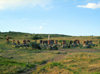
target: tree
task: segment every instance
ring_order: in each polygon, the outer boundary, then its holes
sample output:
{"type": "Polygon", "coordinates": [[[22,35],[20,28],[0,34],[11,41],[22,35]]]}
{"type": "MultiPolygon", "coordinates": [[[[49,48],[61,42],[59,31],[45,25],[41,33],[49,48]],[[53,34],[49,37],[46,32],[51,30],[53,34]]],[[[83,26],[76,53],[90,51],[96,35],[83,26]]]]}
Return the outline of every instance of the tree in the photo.
{"type": "Polygon", "coordinates": [[[37,40],[42,39],[43,39],[40,35],[36,35],[31,39],[35,40],[36,44],[37,42],[37,40]]]}

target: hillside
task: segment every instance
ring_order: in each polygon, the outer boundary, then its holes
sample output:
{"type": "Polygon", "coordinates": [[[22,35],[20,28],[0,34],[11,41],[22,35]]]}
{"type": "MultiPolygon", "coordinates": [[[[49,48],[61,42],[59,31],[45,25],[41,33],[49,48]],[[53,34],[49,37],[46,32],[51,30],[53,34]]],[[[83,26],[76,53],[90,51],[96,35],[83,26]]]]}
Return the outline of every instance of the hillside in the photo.
{"type": "MultiPolygon", "coordinates": [[[[48,34],[33,34],[28,33],[16,32],[0,32],[0,39],[5,39],[7,35],[8,36],[9,36],[13,39],[19,38],[20,39],[21,38],[28,39],[36,35],[38,35],[42,37],[43,38],[47,38],[48,36],[48,34]]],[[[72,37],[69,35],[57,34],[49,34],[51,37],[72,37]]]]}

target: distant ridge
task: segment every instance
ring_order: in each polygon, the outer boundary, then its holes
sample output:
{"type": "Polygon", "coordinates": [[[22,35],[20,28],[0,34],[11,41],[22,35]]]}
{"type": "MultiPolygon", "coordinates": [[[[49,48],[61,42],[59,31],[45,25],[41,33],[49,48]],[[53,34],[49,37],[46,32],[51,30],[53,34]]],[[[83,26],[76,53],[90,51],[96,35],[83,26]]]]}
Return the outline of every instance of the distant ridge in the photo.
{"type": "Polygon", "coordinates": [[[15,37],[22,36],[29,36],[27,35],[31,36],[38,35],[45,38],[45,37],[49,37],[47,36],[50,35],[52,37],[73,37],[69,35],[59,34],[35,34],[36,33],[33,34],[29,33],[17,32],[10,31],[8,32],[0,32],[0,35],[4,36],[8,36],[6,35],[15,37]]]}

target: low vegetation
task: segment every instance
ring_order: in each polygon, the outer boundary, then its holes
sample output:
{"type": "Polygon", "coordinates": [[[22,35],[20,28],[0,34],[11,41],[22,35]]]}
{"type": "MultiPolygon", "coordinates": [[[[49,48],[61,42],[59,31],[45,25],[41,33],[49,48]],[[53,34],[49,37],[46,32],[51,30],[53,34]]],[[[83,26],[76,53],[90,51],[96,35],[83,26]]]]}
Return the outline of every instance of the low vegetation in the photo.
{"type": "Polygon", "coordinates": [[[87,52],[83,53],[82,52],[80,53],[70,53],[66,55],[65,59],[61,60],[63,61],[55,62],[50,62],[45,65],[41,67],[38,67],[36,71],[32,73],[35,74],[60,74],[58,73],[63,74],[99,74],[100,72],[100,62],[99,64],[100,60],[100,56],[99,53],[85,53],[87,52]]]}
{"type": "Polygon", "coordinates": [[[7,33],[0,33],[0,74],[100,74],[100,41],[99,37],[90,37],[92,36],[84,37],[75,37],[59,35],[55,35],[51,37],[51,39],[58,40],[75,40],[77,39],[81,41],[88,40],[92,40],[94,44],[98,45],[96,47],[88,48],[72,48],[62,49],[62,48],[55,50],[48,50],[44,48],[41,50],[37,49],[38,46],[38,39],[43,38],[43,40],[47,40],[47,38],[45,38],[49,35],[42,35],[37,39],[33,38],[33,39],[31,38],[35,36],[35,34],[20,33],[16,32],[11,32],[7,33]],[[34,48],[29,47],[29,48],[24,47],[18,48],[14,47],[11,42],[9,43],[6,42],[6,36],[10,36],[11,41],[12,39],[19,40],[22,42],[22,40],[26,39],[30,39],[35,47],[36,46],[37,46],[36,48],[32,47],[34,48]],[[37,41],[36,45],[34,42],[35,42],[35,40],[37,40],[36,43],[37,41]]]}

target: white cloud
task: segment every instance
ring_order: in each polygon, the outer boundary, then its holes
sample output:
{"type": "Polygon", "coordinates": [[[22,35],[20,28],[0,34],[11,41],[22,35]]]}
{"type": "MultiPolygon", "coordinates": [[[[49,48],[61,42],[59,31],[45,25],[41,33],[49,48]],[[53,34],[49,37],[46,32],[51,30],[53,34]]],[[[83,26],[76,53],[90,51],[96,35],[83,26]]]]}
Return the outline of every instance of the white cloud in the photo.
{"type": "Polygon", "coordinates": [[[49,3],[53,0],[0,0],[0,10],[9,8],[13,8],[23,6],[28,6],[26,5],[30,6],[34,6],[33,7],[37,6],[44,7],[48,5],[49,5],[49,3]]]}
{"type": "Polygon", "coordinates": [[[89,3],[86,5],[78,5],[77,7],[85,8],[89,8],[93,9],[100,8],[100,3],[89,3]]]}

